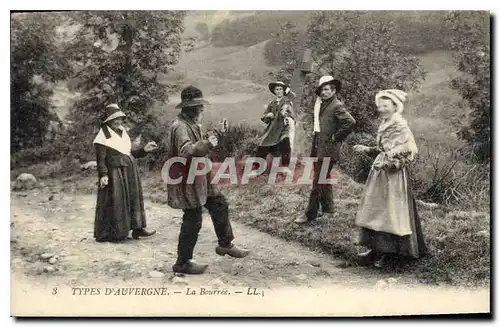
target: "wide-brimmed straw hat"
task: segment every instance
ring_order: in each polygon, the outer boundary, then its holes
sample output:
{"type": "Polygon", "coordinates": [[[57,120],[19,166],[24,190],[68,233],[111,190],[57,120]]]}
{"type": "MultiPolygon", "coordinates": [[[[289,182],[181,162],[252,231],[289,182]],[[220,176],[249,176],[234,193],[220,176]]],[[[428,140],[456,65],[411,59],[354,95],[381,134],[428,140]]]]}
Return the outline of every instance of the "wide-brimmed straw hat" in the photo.
{"type": "Polygon", "coordinates": [[[275,94],[275,92],[274,92],[276,87],[279,86],[283,87],[284,93],[286,96],[290,91],[290,90],[289,86],[285,83],[281,81],[275,81],[277,82],[273,82],[269,83],[269,86],[268,86],[271,93],[275,94]]]}
{"type": "Polygon", "coordinates": [[[115,104],[111,104],[105,107],[105,111],[104,116],[103,123],[105,123],[117,118],[124,117],[126,117],[125,113],[122,112],[118,105],[114,103],[115,104]]]}
{"type": "Polygon", "coordinates": [[[341,81],[331,76],[322,76],[319,81],[318,86],[315,91],[316,95],[320,96],[322,87],[329,84],[334,85],[336,92],[339,92],[341,89],[341,85],[342,87],[341,81]]]}
{"type": "Polygon", "coordinates": [[[201,90],[191,85],[182,90],[181,95],[181,100],[182,102],[178,104],[175,108],[182,108],[193,107],[201,105],[207,105],[211,104],[207,101],[203,99],[203,94],[201,90]]]}
{"type": "Polygon", "coordinates": [[[395,89],[387,89],[389,90],[384,90],[377,93],[375,97],[375,102],[378,108],[379,104],[380,106],[380,101],[382,97],[386,97],[390,99],[395,103],[397,108],[396,110],[398,113],[402,113],[404,109],[404,104],[407,100],[407,93],[403,91],[395,89]]]}

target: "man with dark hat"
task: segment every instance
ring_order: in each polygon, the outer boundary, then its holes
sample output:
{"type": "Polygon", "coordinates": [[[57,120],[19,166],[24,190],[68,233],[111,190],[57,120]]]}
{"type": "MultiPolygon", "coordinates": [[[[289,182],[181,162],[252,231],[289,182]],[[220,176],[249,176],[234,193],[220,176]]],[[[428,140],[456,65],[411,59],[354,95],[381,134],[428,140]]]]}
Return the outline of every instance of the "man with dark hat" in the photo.
{"type": "Polygon", "coordinates": [[[188,86],[181,93],[181,103],[175,108],[181,108],[181,112],[170,127],[169,159],[178,157],[187,159],[185,163],[178,163],[170,166],[168,173],[171,178],[181,178],[181,182],[177,184],[173,183],[167,183],[168,205],[175,209],[182,209],[184,213],[179,237],[177,262],[172,267],[174,272],[190,274],[202,274],[208,266],[192,262],[193,251],[202,225],[202,207],[206,208],[211,216],[218,241],[216,253],[222,256],[227,255],[237,258],[242,258],[250,254],[248,250],[240,248],[232,243],[234,237],[229,217],[228,206],[225,198],[220,192],[215,184],[211,184],[212,177],[210,172],[197,177],[194,183],[187,183],[191,163],[194,158],[206,157],[210,150],[217,146],[218,141],[216,136],[211,136],[204,140],[201,128],[201,117],[204,110],[204,106],[209,104],[203,97],[202,91],[193,86],[188,86]]]}
{"type": "Polygon", "coordinates": [[[292,102],[295,95],[284,82],[278,81],[269,84],[269,89],[277,98],[270,102],[261,118],[261,119],[267,126],[257,150],[256,157],[265,159],[268,154],[272,154],[277,157],[281,157],[281,165],[288,166],[290,161],[290,157],[294,142],[295,128],[295,116],[293,111],[292,102]]]}
{"type": "Polygon", "coordinates": [[[313,142],[310,156],[318,158],[313,167],[314,171],[314,176],[312,189],[310,194],[309,203],[304,217],[295,220],[295,223],[302,224],[313,220],[322,215],[320,209],[324,213],[334,213],[333,196],[332,185],[320,180],[320,176],[323,164],[328,165],[327,172],[331,172],[333,165],[339,160],[341,142],[351,133],[356,123],[355,119],[351,115],[346,109],[344,104],[339,100],[336,95],[341,89],[341,82],[331,76],[322,76],[319,81],[319,85],[315,91],[317,97],[314,109],[314,131],[313,142]]]}

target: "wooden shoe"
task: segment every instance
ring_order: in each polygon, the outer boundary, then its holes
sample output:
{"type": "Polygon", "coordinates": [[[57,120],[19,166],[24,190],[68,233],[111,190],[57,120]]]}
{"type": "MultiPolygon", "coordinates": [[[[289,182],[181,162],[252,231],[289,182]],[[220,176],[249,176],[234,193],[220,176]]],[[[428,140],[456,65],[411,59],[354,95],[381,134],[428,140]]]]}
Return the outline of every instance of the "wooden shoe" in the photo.
{"type": "Polygon", "coordinates": [[[221,256],[228,255],[235,258],[243,258],[247,256],[250,252],[249,250],[243,249],[233,244],[232,243],[229,247],[219,246],[216,249],[216,253],[221,256]]]}
{"type": "Polygon", "coordinates": [[[175,273],[179,273],[196,275],[203,274],[206,270],[208,266],[209,265],[203,264],[198,264],[194,262],[190,261],[188,263],[180,264],[177,263],[172,266],[172,268],[175,273]]]}

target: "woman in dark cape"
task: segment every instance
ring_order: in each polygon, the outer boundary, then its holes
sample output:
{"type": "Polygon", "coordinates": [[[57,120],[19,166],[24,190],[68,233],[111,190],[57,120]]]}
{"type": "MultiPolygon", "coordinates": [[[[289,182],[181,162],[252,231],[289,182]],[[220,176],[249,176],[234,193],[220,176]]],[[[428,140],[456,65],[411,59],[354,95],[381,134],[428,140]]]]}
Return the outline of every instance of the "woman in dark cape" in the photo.
{"type": "Polygon", "coordinates": [[[94,236],[98,242],[120,242],[127,238],[132,229],[132,237],[136,239],[153,235],[156,231],[147,231],[142,189],[140,178],[134,158],[146,157],[147,153],[156,149],[156,144],[151,142],[141,149],[133,151],[131,147],[131,141],[123,125],[123,117],[126,116],[115,103],[106,107],[105,119],[101,125],[101,129],[93,142],[96,150],[98,174],[99,178],[94,230],[94,236]]]}

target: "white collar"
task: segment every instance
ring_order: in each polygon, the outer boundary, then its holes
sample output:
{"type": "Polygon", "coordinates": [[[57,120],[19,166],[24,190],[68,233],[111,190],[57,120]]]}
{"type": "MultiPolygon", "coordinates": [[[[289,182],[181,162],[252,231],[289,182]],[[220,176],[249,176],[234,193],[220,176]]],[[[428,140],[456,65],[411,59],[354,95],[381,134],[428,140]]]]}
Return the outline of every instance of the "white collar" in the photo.
{"type": "Polygon", "coordinates": [[[131,154],[131,141],[129,136],[125,129],[122,130],[122,136],[118,135],[113,129],[106,125],[105,128],[107,128],[111,136],[108,140],[107,140],[101,127],[99,132],[93,142],[99,144],[109,147],[118,151],[124,154],[129,155],[131,154]]]}

